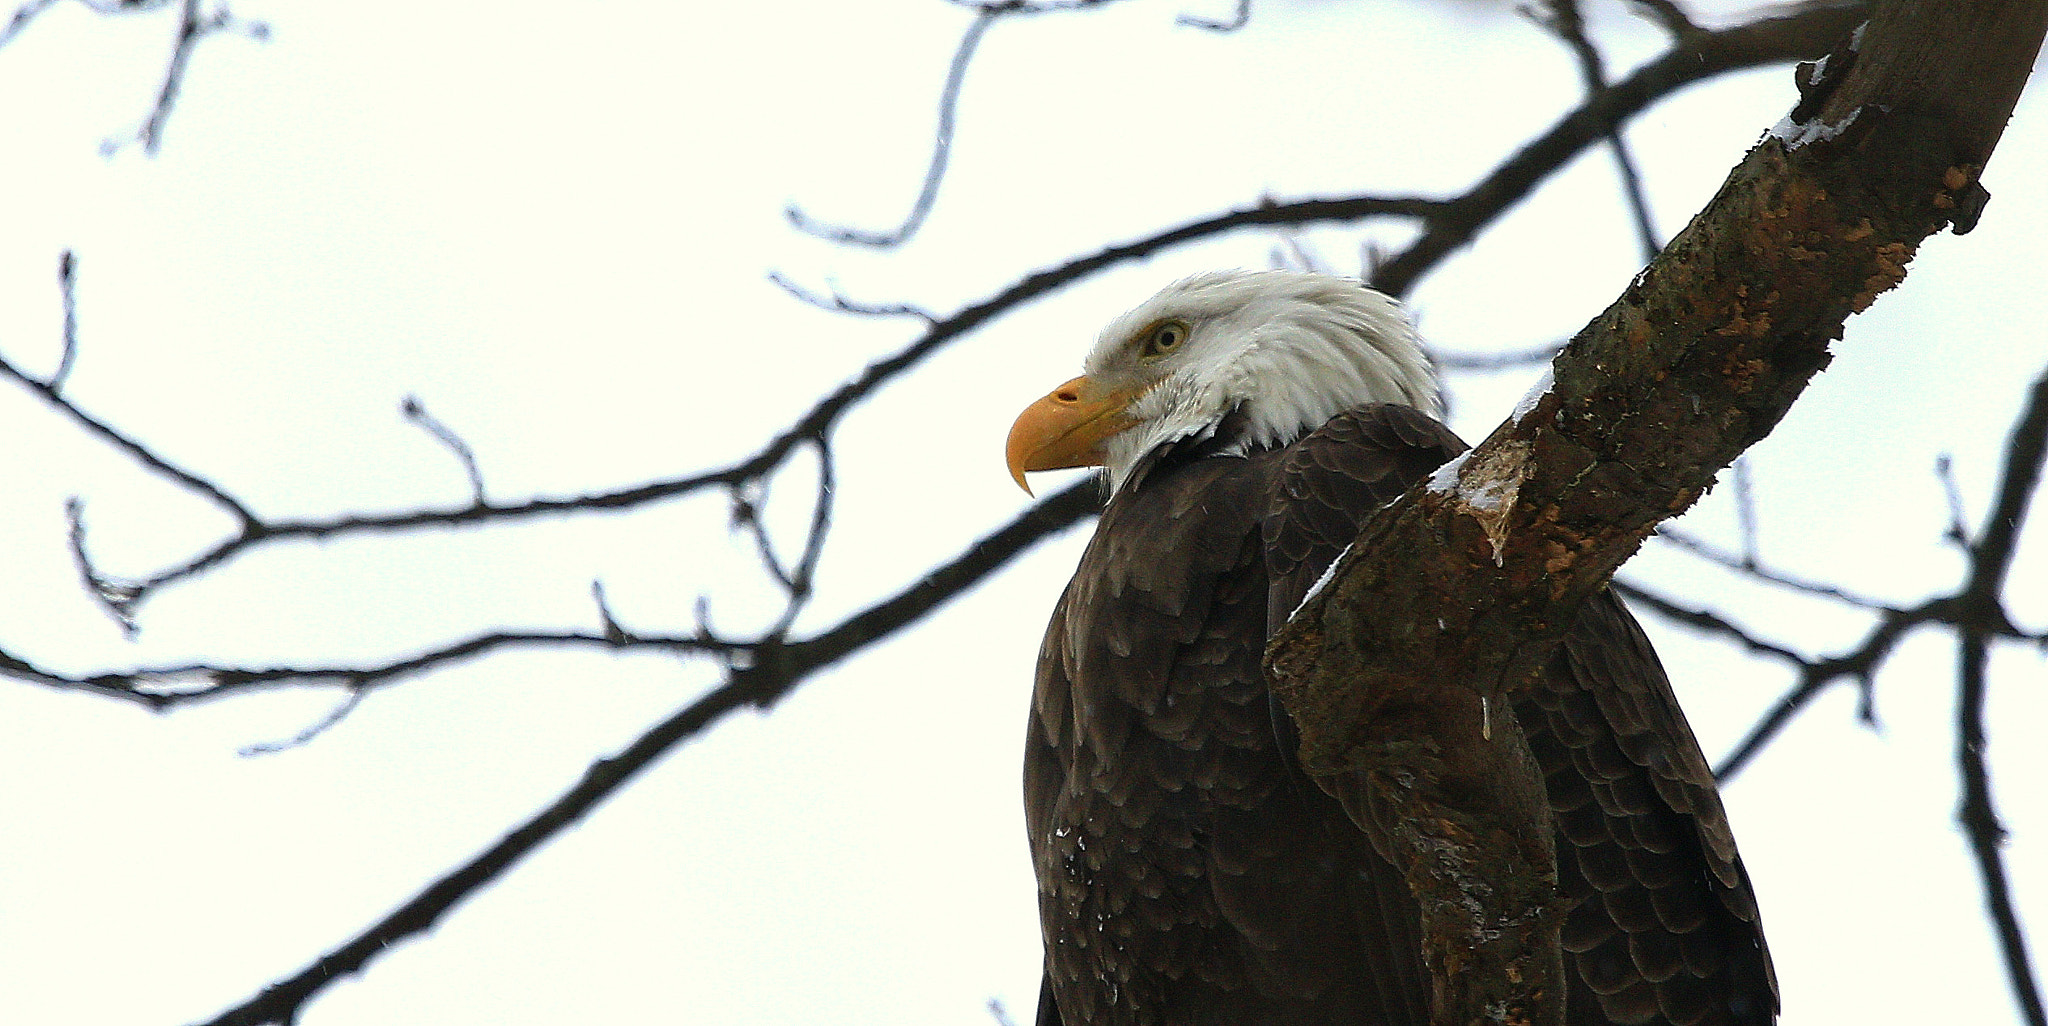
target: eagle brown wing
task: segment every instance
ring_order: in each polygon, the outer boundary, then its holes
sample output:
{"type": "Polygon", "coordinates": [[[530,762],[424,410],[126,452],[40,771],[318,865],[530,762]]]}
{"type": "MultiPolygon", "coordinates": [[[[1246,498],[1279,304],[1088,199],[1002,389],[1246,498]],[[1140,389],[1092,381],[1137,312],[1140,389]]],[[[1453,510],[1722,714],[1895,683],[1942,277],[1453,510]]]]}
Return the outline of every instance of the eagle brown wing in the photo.
{"type": "Polygon", "coordinates": [[[1260,526],[1282,453],[1160,462],[1111,501],[1058,607],[1041,650],[1026,755],[1025,798],[1047,950],[1040,1024],[1159,1026],[1426,1026],[1412,901],[1334,801],[1290,769],[1276,736],[1261,664],[1268,619],[1268,577],[1260,526]]]}
{"type": "Polygon", "coordinates": [[[1517,715],[1543,770],[1556,820],[1560,884],[1566,898],[1578,902],[1562,928],[1563,945],[1606,1018],[1598,1017],[1579,993],[1569,1010],[1573,1022],[1660,1023],[1707,1026],[1772,1023],[1778,1009],[1777,987],[1753,893],[1707,762],[1686,723],[1661,664],[1639,626],[1611,590],[1591,598],[1538,686],[1517,703],[1517,715]]]}
{"type": "MultiPolygon", "coordinates": [[[[1574,972],[1566,1015],[1574,1026],[1611,1023],[1716,1026],[1772,1022],[1777,1008],[1776,987],[1751,890],[1711,774],[1651,645],[1620,601],[1604,588],[1588,604],[1543,675],[1516,703],[1516,715],[1545,777],[1555,821],[1561,890],[1574,904],[1561,933],[1574,972]]],[[[1273,578],[1269,616],[1276,627],[1354,536],[1369,513],[1465,447],[1449,431],[1411,408],[1373,405],[1344,413],[1290,448],[1280,470],[1278,498],[1266,518],[1264,534],[1273,578]]]]}

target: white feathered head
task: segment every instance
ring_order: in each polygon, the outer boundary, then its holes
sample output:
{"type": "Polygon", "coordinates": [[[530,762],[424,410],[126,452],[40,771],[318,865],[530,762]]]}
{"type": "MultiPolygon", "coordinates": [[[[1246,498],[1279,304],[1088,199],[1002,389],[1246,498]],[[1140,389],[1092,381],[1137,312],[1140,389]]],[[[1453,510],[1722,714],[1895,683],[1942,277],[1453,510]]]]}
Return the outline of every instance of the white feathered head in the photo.
{"type": "Polygon", "coordinates": [[[1186,439],[1207,440],[1230,418],[1235,428],[1220,453],[1230,455],[1289,444],[1347,408],[1372,402],[1403,404],[1434,415],[1439,411],[1438,383],[1412,326],[1398,302],[1354,280],[1292,271],[1222,271],[1200,274],[1174,283],[1106,327],[1084,362],[1084,375],[1065,383],[1026,409],[1010,431],[1007,456],[1012,475],[1023,486],[1024,472],[1099,465],[1107,470],[1112,491],[1121,488],[1140,459],[1161,445],[1186,439]]]}

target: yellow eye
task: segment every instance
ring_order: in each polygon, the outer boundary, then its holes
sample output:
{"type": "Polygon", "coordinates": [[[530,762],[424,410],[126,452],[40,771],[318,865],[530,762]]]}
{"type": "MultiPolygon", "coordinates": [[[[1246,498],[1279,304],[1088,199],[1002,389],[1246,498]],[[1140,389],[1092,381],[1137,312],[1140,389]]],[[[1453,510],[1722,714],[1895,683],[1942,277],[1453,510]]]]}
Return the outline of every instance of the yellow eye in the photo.
{"type": "Polygon", "coordinates": [[[1144,336],[1141,348],[1141,358],[1145,360],[1157,359],[1176,351],[1190,336],[1192,329],[1188,323],[1178,320],[1160,321],[1148,329],[1144,336]]]}

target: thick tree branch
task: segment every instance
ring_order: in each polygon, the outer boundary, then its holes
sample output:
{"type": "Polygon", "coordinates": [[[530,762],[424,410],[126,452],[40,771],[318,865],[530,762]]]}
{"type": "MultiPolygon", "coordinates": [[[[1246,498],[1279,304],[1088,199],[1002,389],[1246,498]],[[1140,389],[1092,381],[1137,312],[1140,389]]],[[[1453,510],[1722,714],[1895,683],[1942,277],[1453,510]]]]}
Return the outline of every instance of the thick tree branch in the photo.
{"type": "Polygon", "coordinates": [[[1530,762],[1511,738],[1488,740],[1472,712],[1500,703],[1547,658],[1583,599],[1604,584],[1658,522],[1691,506],[1720,469],[1769,432],[1829,356],[1847,318],[1900,282],[1919,242],[1948,224],[1967,229],[1981,203],[1980,177],[2048,30],[2048,0],[1887,0],[1877,6],[1857,54],[1845,42],[1828,60],[1849,69],[1748,154],[1710,205],[1554,362],[1554,386],[1473,450],[1372,518],[1326,588],[1275,638],[1267,660],[1277,690],[1301,729],[1301,761],[1314,774],[1356,773],[1380,805],[1406,814],[1360,825],[1403,870],[1424,911],[1425,952],[1450,951],[1474,936],[1501,938],[1456,973],[1435,959],[1438,1024],[1561,1020],[1562,978],[1530,970],[1556,964],[1557,932],[1545,915],[1540,861],[1511,844],[1480,858],[1449,858],[1490,833],[1524,838],[1546,821],[1540,780],[1522,780],[1530,762]]]}

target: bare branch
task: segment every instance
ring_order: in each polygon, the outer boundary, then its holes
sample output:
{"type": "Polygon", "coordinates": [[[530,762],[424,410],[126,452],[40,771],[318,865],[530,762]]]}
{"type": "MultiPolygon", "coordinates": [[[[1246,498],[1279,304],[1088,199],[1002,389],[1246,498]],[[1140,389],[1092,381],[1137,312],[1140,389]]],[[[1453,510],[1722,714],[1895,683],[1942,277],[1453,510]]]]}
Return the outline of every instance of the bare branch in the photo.
{"type": "Polygon", "coordinates": [[[2048,455],[2048,371],[2033,383],[2029,400],[2009,441],[1999,490],[1972,550],[1972,584],[1986,596],[2001,593],[2030,503],[2041,482],[2044,455],[2048,455]]]}
{"type": "Polygon", "coordinates": [[[16,379],[153,470],[231,510],[242,522],[241,531],[187,561],[121,587],[121,619],[131,621],[142,602],[162,588],[218,568],[250,548],[290,539],[319,539],[632,508],[681,497],[710,488],[733,486],[766,475],[782,465],[798,447],[825,436],[844,414],[948,344],[1009,310],[1120,263],[1143,258],[1170,247],[1246,227],[1351,220],[1382,216],[1416,217],[1440,205],[1431,200],[1361,196],[1267,204],[1209,217],[1026,276],[996,295],[931,324],[919,339],[890,356],[871,363],[859,377],[819,399],[804,416],[746,459],[723,468],[685,477],[655,481],[624,489],[567,497],[541,497],[518,502],[473,502],[467,506],[418,509],[393,513],[351,513],[313,520],[262,520],[213,484],[174,467],[49,391],[48,387],[0,358],[0,374],[16,379]]]}
{"type": "MultiPolygon", "coordinates": [[[[0,46],[4,46],[27,28],[28,24],[45,11],[57,4],[60,0],[28,0],[19,6],[5,27],[0,29],[0,46]]],[[[103,16],[149,12],[166,6],[171,0],[78,0],[81,5],[103,16]]]]}
{"type": "MultiPolygon", "coordinates": [[[[231,13],[226,0],[220,0],[211,12],[202,13],[199,0],[177,0],[180,16],[168,64],[149,114],[135,136],[152,156],[157,152],[165,127],[188,74],[190,58],[200,40],[215,33],[236,32],[258,41],[266,41],[270,32],[266,23],[238,18],[231,13]]],[[[104,17],[128,16],[151,13],[171,5],[172,0],[78,0],[81,5],[104,17]]],[[[59,0],[28,0],[18,7],[5,27],[0,27],[0,47],[12,41],[38,16],[55,5],[59,0]]],[[[123,144],[108,139],[100,149],[110,155],[123,144]]]]}
{"type": "Polygon", "coordinates": [[[785,207],[785,216],[797,230],[839,243],[879,248],[895,247],[906,241],[921,227],[935,202],[949,159],[957,113],[957,102],[967,69],[980,42],[987,30],[1003,13],[999,8],[984,7],[973,18],[955,51],[941,92],[938,120],[930,161],[920,190],[903,222],[897,228],[876,232],[826,224],[812,219],[794,202],[785,207]]]}
{"type": "Polygon", "coordinates": [[[339,978],[359,971],[393,945],[428,930],[449,911],[575,823],[663,755],[730,712],[747,707],[764,708],[773,705],[809,675],[921,619],[935,606],[964,592],[1036,542],[1091,515],[1099,506],[1096,483],[1086,480],[1044,500],[892,598],[876,604],[812,639],[785,644],[764,644],[728,673],[725,683],[656,725],[615,756],[593,763],[573,787],[483,853],[439,879],[376,924],[295,975],[269,986],[249,1001],[211,1020],[208,1026],[255,1026],[292,1023],[311,998],[339,978]]]}
{"type": "Polygon", "coordinates": [[[1910,630],[1927,623],[1947,623],[1954,615],[1954,600],[1942,597],[1906,610],[1886,609],[1861,642],[1842,654],[1817,660],[1805,659],[1800,678],[1758,720],[1715,768],[1716,777],[1724,783],[1743,770],[1799,713],[1833,683],[1844,678],[1867,682],[1910,630]]]}
{"type": "Polygon", "coordinates": [[[1742,569],[1753,570],[1759,565],[1759,529],[1747,456],[1736,460],[1732,465],[1731,471],[1739,534],[1741,538],[1743,552],[1741,560],[1742,569]]]}

